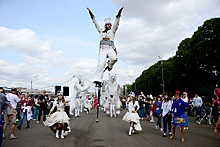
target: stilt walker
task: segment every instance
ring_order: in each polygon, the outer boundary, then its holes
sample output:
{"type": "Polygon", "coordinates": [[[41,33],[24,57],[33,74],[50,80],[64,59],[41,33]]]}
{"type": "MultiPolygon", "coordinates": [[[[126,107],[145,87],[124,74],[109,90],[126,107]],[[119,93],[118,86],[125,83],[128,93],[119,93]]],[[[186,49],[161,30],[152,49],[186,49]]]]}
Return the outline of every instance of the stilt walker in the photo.
{"type": "Polygon", "coordinates": [[[99,112],[100,100],[101,92],[100,91],[102,86],[103,78],[103,77],[105,70],[111,71],[113,67],[113,66],[117,61],[118,60],[117,56],[117,52],[116,48],[114,44],[114,40],[115,34],[118,28],[122,10],[123,10],[123,6],[118,12],[114,24],[112,25],[111,21],[110,23],[111,18],[106,18],[104,24],[104,28],[98,24],[96,20],[94,15],[88,7],[87,9],[94,24],[100,35],[99,57],[98,63],[96,71],[95,78],[94,82],[96,86],[94,87],[98,87],[98,93],[97,98],[98,98],[97,117],[96,122],[100,121],[98,119],[99,112]],[[107,67],[106,65],[107,62],[107,67]]]}

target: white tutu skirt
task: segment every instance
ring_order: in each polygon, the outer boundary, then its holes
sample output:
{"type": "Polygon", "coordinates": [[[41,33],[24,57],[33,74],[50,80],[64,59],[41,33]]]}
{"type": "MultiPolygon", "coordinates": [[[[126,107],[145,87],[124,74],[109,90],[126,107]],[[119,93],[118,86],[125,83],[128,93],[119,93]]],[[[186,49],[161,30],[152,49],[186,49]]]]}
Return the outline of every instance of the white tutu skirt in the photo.
{"type": "Polygon", "coordinates": [[[128,122],[134,122],[134,124],[135,130],[139,131],[143,130],[142,129],[140,122],[140,118],[138,114],[138,113],[127,112],[123,117],[123,119],[121,120],[128,122]]]}
{"type": "Polygon", "coordinates": [[[84,104],[84,107],[90,109],[92,108],[92,105],[90,104],[84,104]]]}
{"type": "Polygon", "coordinates": [[[62,111],[60,112],[56,112],[50,115],[50,117],[47,117],[45,123],[44,122],[45,126],[49,126],[50,127],[57,123],[65,123],[69,124],[69,121],[70,119],[64,110],[62,113],[62,111]]]}

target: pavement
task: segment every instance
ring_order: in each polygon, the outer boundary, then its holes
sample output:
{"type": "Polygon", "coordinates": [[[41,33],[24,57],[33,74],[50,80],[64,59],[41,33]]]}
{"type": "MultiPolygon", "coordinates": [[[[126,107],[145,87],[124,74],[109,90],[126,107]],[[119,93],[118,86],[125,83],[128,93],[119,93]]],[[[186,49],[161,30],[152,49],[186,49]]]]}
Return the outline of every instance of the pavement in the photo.
{"type": "Polygon", "coordinates": [[[141,120],[141,124],[143,129],[142,131],[128,136],[129,124],[121,120],[123,116],[126,112],[126,110],[121,111],[121,114],[114,118],[110,117],[101,110],[99,112],[98,124],[96,121],[97,119],[97,111],[98,110],[94,109],[88,114],[85,112],[80,113],[80,117],[71,116],[70,123],[71,128],[71,132],[63,139],[57,139],[52,131],[41,122],[37,125],[35,120],[31,120],[30,128],[26,129],[26,124],[25,119],[21,130],[15,129],[15,135],[19,138],[12,140],[9,139],[10,135],[10,126],[8,126],[5,136],[7,137],[3,141],[3,147],[69,147],[220,147],[220,128],[216,138],[213,134],[214,127],[203,122],[201,125],[195,124],[195,117],[189,117],[189,130],[185,130],[185,142],[180,142],[181,136],[181,132],[178,126],[176,132],[176,137],[170,141],[169,136],[165,137],[162,137],[163,133],[159,129],[157,130],[154,128],[156,123],[151,123],[145,119],[141,120]]]}

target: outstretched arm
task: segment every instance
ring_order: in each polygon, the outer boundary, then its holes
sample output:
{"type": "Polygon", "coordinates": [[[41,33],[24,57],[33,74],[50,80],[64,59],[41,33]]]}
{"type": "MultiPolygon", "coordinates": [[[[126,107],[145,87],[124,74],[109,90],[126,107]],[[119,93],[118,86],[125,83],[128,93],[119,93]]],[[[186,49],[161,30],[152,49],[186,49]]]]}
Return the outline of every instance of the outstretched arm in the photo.
{"type": "Polygon", "coordinates": [[[91,19],[95,18],[94,14],[92,12],[88,7],[87,9],[90,15],[91,19]]]}
{"type": "Polygon", "coordinates": [[[115,33],[116,32],[118,28],[121,15],[122,11],[124,7],[123,7],[118,11],[118,15],[117,13],[116,18],[112,28],[112,31],[115,33]]]}
{"type": "Polygon", "coordinates": [[[88,7],[87,9],[94,24],[99,33],[103,30],[102,29],[101,27],[97,22],[94,15],[90,9],[88,7]]]}
{"type": "Polygon", "coordinates": [[[121,15],[122,11],[124,7],[121,7],[123,8],[119,8],[121,9],[119,10],[117,16],[116,14],[116,18],[119,18],[121,15]]]}

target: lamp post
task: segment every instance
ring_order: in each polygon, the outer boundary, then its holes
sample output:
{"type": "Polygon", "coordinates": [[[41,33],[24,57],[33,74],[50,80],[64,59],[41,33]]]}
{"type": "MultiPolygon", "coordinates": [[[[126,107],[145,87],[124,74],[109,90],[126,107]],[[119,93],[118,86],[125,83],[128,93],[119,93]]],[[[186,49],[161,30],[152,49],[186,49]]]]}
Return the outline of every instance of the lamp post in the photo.
{"type": "Polygon", "coordinates": [[[162,83],[163,95],[164,93],[164,85],[165,87],[164,83],[164,79],[163,66],[162,58],[159,56],[157,57],[159,58],[161,62],[162,74],[162,83]]]}
{"type": "Polygon", "coordinates": [[[33,79],[38,77],[40,75],[35,75],[35,76],[31,78],[31,93],[32,91],[32,87],[33,79]]]}

